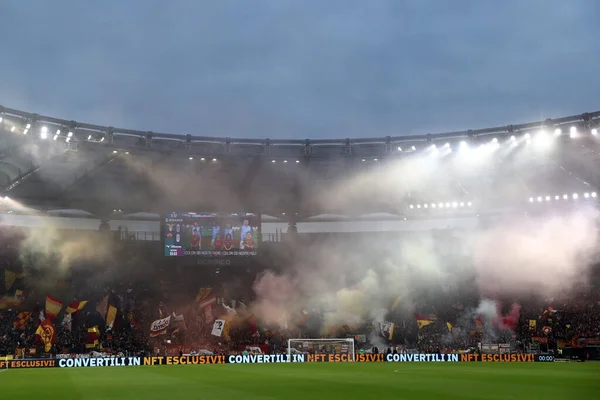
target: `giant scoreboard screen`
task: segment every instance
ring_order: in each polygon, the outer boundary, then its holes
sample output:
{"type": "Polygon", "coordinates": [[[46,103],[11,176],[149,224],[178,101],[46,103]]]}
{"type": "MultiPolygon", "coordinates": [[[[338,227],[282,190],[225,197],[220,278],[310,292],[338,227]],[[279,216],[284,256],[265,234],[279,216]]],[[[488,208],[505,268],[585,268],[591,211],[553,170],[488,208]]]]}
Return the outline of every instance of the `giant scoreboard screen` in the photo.
{"type": "Polygon", "coordinates": [[[173,256],[177,257],[184,256],[221,257],[240,256],[256,256],[260,240],[260,215],[251,213],[206,213],[184,212],[170,212],[165,214],[162,226],[162,233],[164,245],[165,256],[173,256]]]}

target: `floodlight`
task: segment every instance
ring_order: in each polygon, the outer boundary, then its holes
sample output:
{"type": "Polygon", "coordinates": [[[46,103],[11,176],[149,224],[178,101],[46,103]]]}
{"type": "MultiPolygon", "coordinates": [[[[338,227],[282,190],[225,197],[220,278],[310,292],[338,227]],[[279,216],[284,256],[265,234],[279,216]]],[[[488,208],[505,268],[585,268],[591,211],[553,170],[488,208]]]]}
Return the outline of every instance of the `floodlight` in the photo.
{"type": "Polygon", "coordinates": [[[213,158],[212,161],[215,162],[218,160],[215,158],[213,158]]]}
{"type": "Polygon", "coordinates": [[[399,150],[397,151],[402,151],[402,149],[399,145],[397,149],[399,150]]]}
{"type": "Polygon", "coordinates": [[[285,160],[282,162],[286,163],[289,161],[285,160]]]}
{"type": "Polygon", "coordinates": [[[438,206],[439,208],[443,208],[444,206],[444,204],[443,203],[439,203],[438,206]]]}
{"type": "Polygon", "coordinates": [[[448,208],[452,205],[448,202],[446,204],[445,202],[445,207],[448,208]]]}
{"type": "Polygon", "coordinates": [[[203,157],[199,160],[204,161],[205,161],[205,158],[203,157]]]}
{"type": "Polygon", "coordinates": [[[414,207],[412,204],[408,207],[411,209],[415,208],[414,207]]]}
{"type": "Polygon", "coordinates": [[[431,208],[436,208],[436,204],[434,203],[432,203],[431,206],[431,208]]]}
{"type": "Polygon", "coordinates": [[[376,162],[379,160],[376,158],[373,160],[376,162]]]}
{"type": "Polygon", "coordinates": [[[585,199],[589,198],[589,193],[585,192],[587,193],[584,193],[584,198],[587,198],[585,199]]]}
{"type": "Polygon", "coordinates": [[[578,197],[579,197],[577,193],[574,193],[572,196],[573,199],[578,199],[578,197]]]}
{"type": "Polygon", "coordinates": [[[87,139],[88,141],[92,139],[92,135],[90,134],[87,139]]]}
{"type": "Polygon", "coordinates": [[[472,205],[472,202],[468,202],[467,205],[469,207],[473,206],[472,205]]]}
{"type": "Polygon", "coordinates": [[[66,140],[67,143],[69,143],[71,139],[70,137],[67,137],[66,140]]]}
{"type": "Polygon", "coordinates": [[[423,206],[424,208],[428,208],[428,204],[424,204],[423,206]]]}
{"type": "Polygon", "coordinates": [[[67,135],[68,137],[72,137],[73,136],[73,132],[71,131],[69,131],[67,135]]]}
{"type": "Polygon", "coordinates": [[[26,128],[28,131],[31,127],[31,125],[29,122],[26,126],[26,128]]]}
{"type": "Polygon", "coordinates": [[[555,200],[559,200],[560,198],[557,194],[555,197],[555,200]]]}
{"type": "Polygon", "coordinates": [[[530,139],[531,135],[529,133],[525,133],[524,137],[527,139],[530,139]]]}
{"type": "Polygon", "coordinates": [[[25,135],[28,133],[29,129],[25,129],[23,132],[24,136],[25,135]]]}
{"type": "Polygon", "coordinates": [[[13,132],[14,132],[16,128],[14,127],[16,126],[13,126],[10,131],[13,132]]]}
{"type": "Polygon", "coordinates": [[[563,197],[564,200],[567,200],[568,199],[568,195],[566,194],[564,194],[563,197]]]}
{"type": "Polygon", "coordinates": [[[546,196],[545,199],[546,201],[550,201],[550,196],[546,196]]]}
{"type": "Polygon", "coordinates": [[[577,137],[577,128],[574,126],[573,125],[570,129],[570,138],[574,138],[577,137]]]}
{"type": "Polygon", "coordinates": [[[598,130],[595,128],[594,127],[591,131],[591,134],[595,136],[599,135],[598,134],[598,130]]]}
{"type": "Polygon", "coordinates": [[[464,207],[464,202],[461,202],[460,205],[460,207],[464,207]]]}
{"type": "Polygon", "coordinates": [[[592,198],[596,198],[597,196],[596,192],[592,192],[591,195],[592,198]]]}
{"type": "Polygon", "coordinates": [[[272,163],[276,163],[276,160],[272,160],[272,163]]]}
{"type": "Polygon", "coordinates": [[[556,136],[560,136],[562,134],[562,130],[560,128],[556,128],[554,132],[555,137],[556,136]]]}
{"type": "Polygon", "coordinates": [[[417,208],[420,209],[421,207],[421,205],[419,204],[417,204],[417,208]]]}
{"type": "Polygon", "coordinates": [[[538,196],[537,199],[538,202],[542,202],[542,197],[540,196],[538,196]]]}
{"type": "Polygon", "coordinates": [[[416,151],[416,147],[414,146],[412,146],[411,149],[412,151],[416,151]]]}
{"type": "Polygon", "coordinates": [[[533,202],[534,200],[531,196],[529,199],[529,202],[533,202]]]}
{"type": "Polygon", "coordinates": [[[512,142],[515,142],[516,140],[516,138],[513,134],[510,138],[511,143],[512,142]]]}
{"type": "Polygon", "coordinates": [[[294,161],[297,163],[300,163],[300,161],[298,160],[294,161]]]}
{"type": "Polygon", "coordinates": [[[117,150],[113,150],[113,154],[116,154],[117,152],[117,150]]]}

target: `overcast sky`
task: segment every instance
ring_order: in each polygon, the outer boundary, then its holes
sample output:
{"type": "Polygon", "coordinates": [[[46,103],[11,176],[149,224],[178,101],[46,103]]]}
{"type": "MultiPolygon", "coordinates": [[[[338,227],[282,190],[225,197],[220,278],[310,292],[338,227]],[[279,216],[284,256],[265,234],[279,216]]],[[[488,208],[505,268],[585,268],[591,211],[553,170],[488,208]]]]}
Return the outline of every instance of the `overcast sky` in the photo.
{"type": "Polygon", "coordinates": [[[437,132],[510,124],[600,110],[600,0],[472,0],[361,0],[115,0],[93,1],[69,0],[0,0],[0,105],[68,119],[147,131],[238,137],[279,138],[326,138],[366,137],[437,132]]]}

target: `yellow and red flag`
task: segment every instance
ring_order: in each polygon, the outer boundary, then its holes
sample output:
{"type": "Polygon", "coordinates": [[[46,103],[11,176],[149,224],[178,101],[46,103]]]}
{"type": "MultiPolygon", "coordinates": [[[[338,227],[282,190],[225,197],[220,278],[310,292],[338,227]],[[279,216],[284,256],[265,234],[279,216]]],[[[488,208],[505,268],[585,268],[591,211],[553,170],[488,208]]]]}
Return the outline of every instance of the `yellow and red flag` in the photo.
{"type": "Polygon", "coordinates": [[[421,329],[426,326],[433,323],[434,322],[429,316],[425,316],[417,313],[414,313],[419,329],[421,329]]]}
{"type": "Polygon", "coordinates": [[[32,314],[31,312],[22,312],[20,313],[19,313],[13,325],[14,328],[17,329],[23,330],[24,329],[32,314]]]}
{"type": "Polygon", "coordinates": [[[66,313],[69,314],[75,313],[81,310],[85,307],[88,302],[89,301],[73,301],[66,309],[66,313]]]}
{"type": "Polygon", "coordinates": [[[49,319],[54,320],[60,312],[62,308],[63,304],[61,301],[55,298],[48,294],[46,295],[46,299],[45,312],[46,318],[51,318],[49,319]]]}
{"type": "Polygon", "coordinates": [[[36,331],[36,335],[43,344],[44,344],[45,352],[49,352],[53,344],[57,342],[56,332],[55,328],[50,319],[48,318],[41,322],[36,331]]]}

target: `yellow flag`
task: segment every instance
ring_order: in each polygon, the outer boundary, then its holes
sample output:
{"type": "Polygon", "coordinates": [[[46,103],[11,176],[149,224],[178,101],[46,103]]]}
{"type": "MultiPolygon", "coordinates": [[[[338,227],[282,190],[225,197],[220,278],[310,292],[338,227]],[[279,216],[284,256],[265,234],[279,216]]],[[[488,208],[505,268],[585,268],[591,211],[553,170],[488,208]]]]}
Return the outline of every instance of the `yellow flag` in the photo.
{"type": "Polygon", "coordinates": [[[449,332],[451,332],[453,327],[452,324],[451,325],[448,321],[446,324],[449,332]]]}
{"type": "Polygon", "coordinates": [[[111,305],[112,306],[109,306],[106,318],[106,324],[107,330],[113,328],[117,313],[117,308],[111,305]]]}
{"type": "Polygon", "coordinates": [[[7,290],[7,291],[11,288],[13,284],[16,280],[17,278],[17,274],[14,272],[7,270],[5,270],[5,290],[7,290]]]}
{"type": "Polygon", "coordinates": [[[537,325],[537,321],[535,320],[529,320],[529,329],[532,330],[536,330],[537,325]]]}

